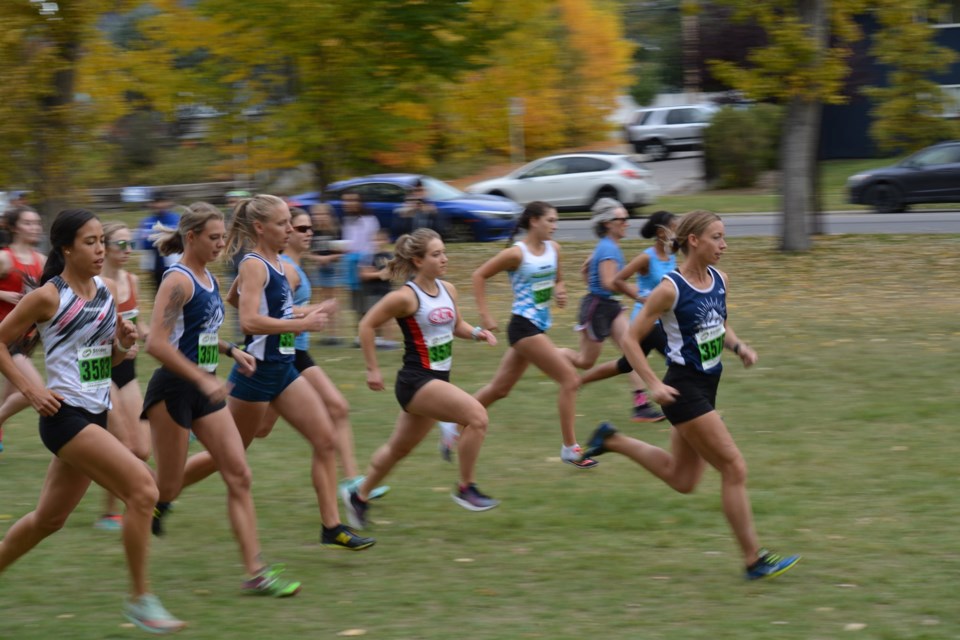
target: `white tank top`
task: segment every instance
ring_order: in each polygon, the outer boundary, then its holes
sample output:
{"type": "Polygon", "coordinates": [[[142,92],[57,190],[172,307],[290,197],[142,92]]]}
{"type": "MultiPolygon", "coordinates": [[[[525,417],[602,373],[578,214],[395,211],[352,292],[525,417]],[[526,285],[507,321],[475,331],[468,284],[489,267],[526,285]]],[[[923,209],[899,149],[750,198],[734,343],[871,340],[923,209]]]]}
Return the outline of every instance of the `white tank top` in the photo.
{"type": "Polygon", "coordinates": [[[442,280],[437,280],[438,292],[435,296],[429,295],[412,281],[406,283],[415,293],[418,299],[418,308],[413,315],[397,319],[404,336],[405,349],[403,359],[404,369],[425,369],[435,371],[450,371],[452,363],[453,332],[456,324],[456,307],[442,280]]]}
{"type": "Polygon", "coordinates": [[[96,292],[92,300],[87,301],[79,297],[59,275],[49,280],[58,288],[59,304],[57,311],[49,321],[37,324],[40,337],[44,346],[47,388],[60,394],[67,404],[95,413],[100,413],[110,408],[110,394],[112,363],[112,347],[116,332],[117,313],[114,298],[100,277],[95,276],[96,292]]]}

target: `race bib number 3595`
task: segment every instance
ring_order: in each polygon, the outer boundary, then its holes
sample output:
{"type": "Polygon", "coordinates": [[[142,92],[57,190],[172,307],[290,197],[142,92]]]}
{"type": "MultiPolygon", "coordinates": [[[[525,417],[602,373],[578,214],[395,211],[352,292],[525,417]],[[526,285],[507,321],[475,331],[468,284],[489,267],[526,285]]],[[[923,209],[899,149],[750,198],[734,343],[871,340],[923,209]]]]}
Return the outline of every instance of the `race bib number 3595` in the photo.
{"type": "Polygon", "coordinates": [[[85,392],[110,388],[111,383],[112,363],[112,344],[95,346],[79,347],[77,351],[78,366],[81,390],[85,392]]]}

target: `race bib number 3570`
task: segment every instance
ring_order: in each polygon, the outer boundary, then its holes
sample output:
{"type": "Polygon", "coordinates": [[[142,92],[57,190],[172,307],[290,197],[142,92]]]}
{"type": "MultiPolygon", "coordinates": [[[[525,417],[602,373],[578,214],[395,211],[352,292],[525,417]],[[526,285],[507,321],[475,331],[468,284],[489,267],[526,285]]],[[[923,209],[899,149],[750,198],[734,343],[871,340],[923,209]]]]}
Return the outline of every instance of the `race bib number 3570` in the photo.
{"type": "Polygon", "coordinates": [[[104,389],[108,389],[111,383],[112,363],[112,344],[95,346],[79,347],[77,351],[78,366],[81,390],[84,392],[104,389]]]}
{"type": "Polygon", "coordinates": [[[720,363],[724,340],[725,332],[725,328],[722,324],[699,331],[694,335],[699,348],[702,366],[704,371],[714,368],[720,363]]]}

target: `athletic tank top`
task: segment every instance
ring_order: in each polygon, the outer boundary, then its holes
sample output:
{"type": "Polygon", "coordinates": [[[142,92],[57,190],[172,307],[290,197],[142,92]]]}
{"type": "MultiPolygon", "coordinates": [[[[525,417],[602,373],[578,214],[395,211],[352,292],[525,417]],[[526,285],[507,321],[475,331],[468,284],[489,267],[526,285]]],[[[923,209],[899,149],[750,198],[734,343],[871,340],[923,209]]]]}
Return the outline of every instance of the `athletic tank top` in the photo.
{"type": "MultiPolygon", "coordinates": [[[[272,318],[283,319],[292,317],[293,302],[291,289],[281,265],[279,270],[258,254],[252,252],[243,257],[240,264],[248,260],[258,260],[266,266],[267,280],[260,295],[259,313],[272,318]]],[[[293,331],[280,334],[247,335],[245,339],[246,351],[259,360],[271,362],[292,362],[295,354],[295,339],[293,331]]]]}
{"type": "Polygon", "coordinates": [[[82,408],[92,413],[100,413],[110,408],[110,392],[112,365],[112,347],[116,332],[116,306],[112,295],[100,277],[95,275],[96,292],[92,300],[87,301],[79,297],[58,274],[50,280],[57,288],[59,295],[58,309],[50,320],[37,325],[44,346],[47,388],[60,394],[68,405],[82,408]]]}
{"type": "Polygon", "coordinates": [[[175,272],[187,275],[194,286],[191,295],[183,306],[170,337],[170,342],[189,360],[208,372],[215,372],[219,362],[219,340],[218,331],[224,320],[224,308],[216,278],[205,268],[205,273],[211,283],[211,287],[204,286],[190,269],[177,262],[165,271],[163,277],[165,279],[175,272]]]}
{"type": "Polygon", "coordinates": [[[616,271],[620,271],[624,265],[624,261],[622,251],[617,243],[609,237],[603,237],[598,242],[588,262],[587,281],[589,293],[602,298],[619,298],[620,294],[608,290],[603,286],[600,275],[600,265],[607,260],[614,261],[616,271]]]}
{"type": "Polygon", "coordinates": [[[121,317],[126,321],[134,322],[139,314],[138,303],[136,296],[134,285],[134,276],[129,272],[125,272],[127,279],[127,283],[129,295],[125,301],[117,303],[117,309],[121,317]]]}
{"type": "Polygon", "coordinates": [[[512,313],[530,320],[542,331],[548,330],[551,324],[551,314],[550,310],[557,273],[557,253],[552,242],[546,242],[544,253],[539,256],[534,255],[523,241],[517,241],[514,246],[519,246],[522,252],[522,262],[516,270],[508,272],[514,295],[512,313]]]}
{"type": "Polygon", "coordinates": [[[667,336],[666,356],[669,363],[690,367],[710,375],[720,375],[722,368],[721,357],[725,332],[724,324],[727,316],[725,300],[725,286],[719,271],[709,266],[708,271],[714,280],[706,290],[693,287],[678,271],[668,272],[664,277],[675,286],[677,294],[673,308],[661,316],[661,321],[667,336]]]}
{"type": "MultiPolygon", "coordinates": [[[[295,269],[299,277],[299,284],[293,292],[293,306],[298,307],[309,305],[311,300],[312,288],[309,280],[304,270],[287,255],[281,254],[280,259],[295,269]]],[[[294,343],[295,349],[305,351],[309,349],[309,333],[305,331],[297,334],[294,343]]]]}
{"type": "Polygon", "coordinates": [[[414,314],[397,320],[403,333],[405,349],[403,357],[403,368],[408,369],[443,371],[450,371],[452,362],[453,333],[456,322],[456,310],[453,300],[442,281],[437,280],[439,291],[435,296],[429,295],[412,281],[406,283],[416,294],[418,301],[418,308],[414,314]]]}
{"type": "MultiPolygon", "coordinates": [[[[675,255],[669,255],[667,260],[661,260],[658,256],[655,247],[649,247],[643,251],[649,256],[649,262],[648,273],[645,275],[638,273],[636,280],[638,291],[638,295],[645,298],[649,296],[662,280],[665,274],[676,269],[677,264],[675,255]]],[[[643,307],[643,302],[635,302],[633,316],[643,307]]]]}
{"type": "MultiPolygon", "coordinates": [[[[0,291],[5,291],[17,293],[27,293],[38,287],[43,268],[41,264],[42,254],[32,250],[33,264],[26,264],[19,261],[11,248],[7,247],[2,249],[9,257],[11,261],[11,268],[7,275],[0,280],[0,291]]],[[[5,301],[0,301],[0,321],[8,315],[15,305],[5,301]]]]}

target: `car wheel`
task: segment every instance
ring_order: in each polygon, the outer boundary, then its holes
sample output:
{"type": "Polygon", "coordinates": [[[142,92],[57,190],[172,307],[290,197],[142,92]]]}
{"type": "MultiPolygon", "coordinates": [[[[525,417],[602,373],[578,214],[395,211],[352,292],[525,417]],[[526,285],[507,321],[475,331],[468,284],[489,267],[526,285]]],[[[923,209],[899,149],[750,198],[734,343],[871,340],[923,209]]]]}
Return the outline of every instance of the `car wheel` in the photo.
{"type": "Polygon", "coordinates": [[[611,198],[619,201],[619,195],[615,188],[608,187],[602,187],[597,193],[592,203],[591,202],[591,206],[601,199],[606,198],[611,198]]]}
{"type": "Polygon", "coordinates": [[[504,192],[498,189],[496,190],[490,191],[488,195],[503,197],[510,199],[510,196],[508,195],[504,192]]]}
{"type": "Polygon", "coordinates": [[[669,148],[662,142],[658,140],[653,140],[644,144],[641,152],[646,154],[651,161],[659,161],[666,160],[670,154],[669,148]]]}
{"type": "Polygon", "coordinates": [[[635,153],[640,154],[645,153],[645,149],[646,147],[644,143],[640,142],[631,142],[635,153]]]}
{"type": "Polygon", "coordinates": [[[462,220],[455,220],[451,223],[448,235],[447,240],[451,242],[471,242],[475,240],[474,233],[470,225],[462,220]]]}
{"type": "Polygon", "coordinates": [[[871,187],[867,195],[867,202],[871,203],[878,213],[899,213],[904,211],[906,207],[902,203],[900,191],[897,187],[889,184],[878,184],[871,187]]]}

